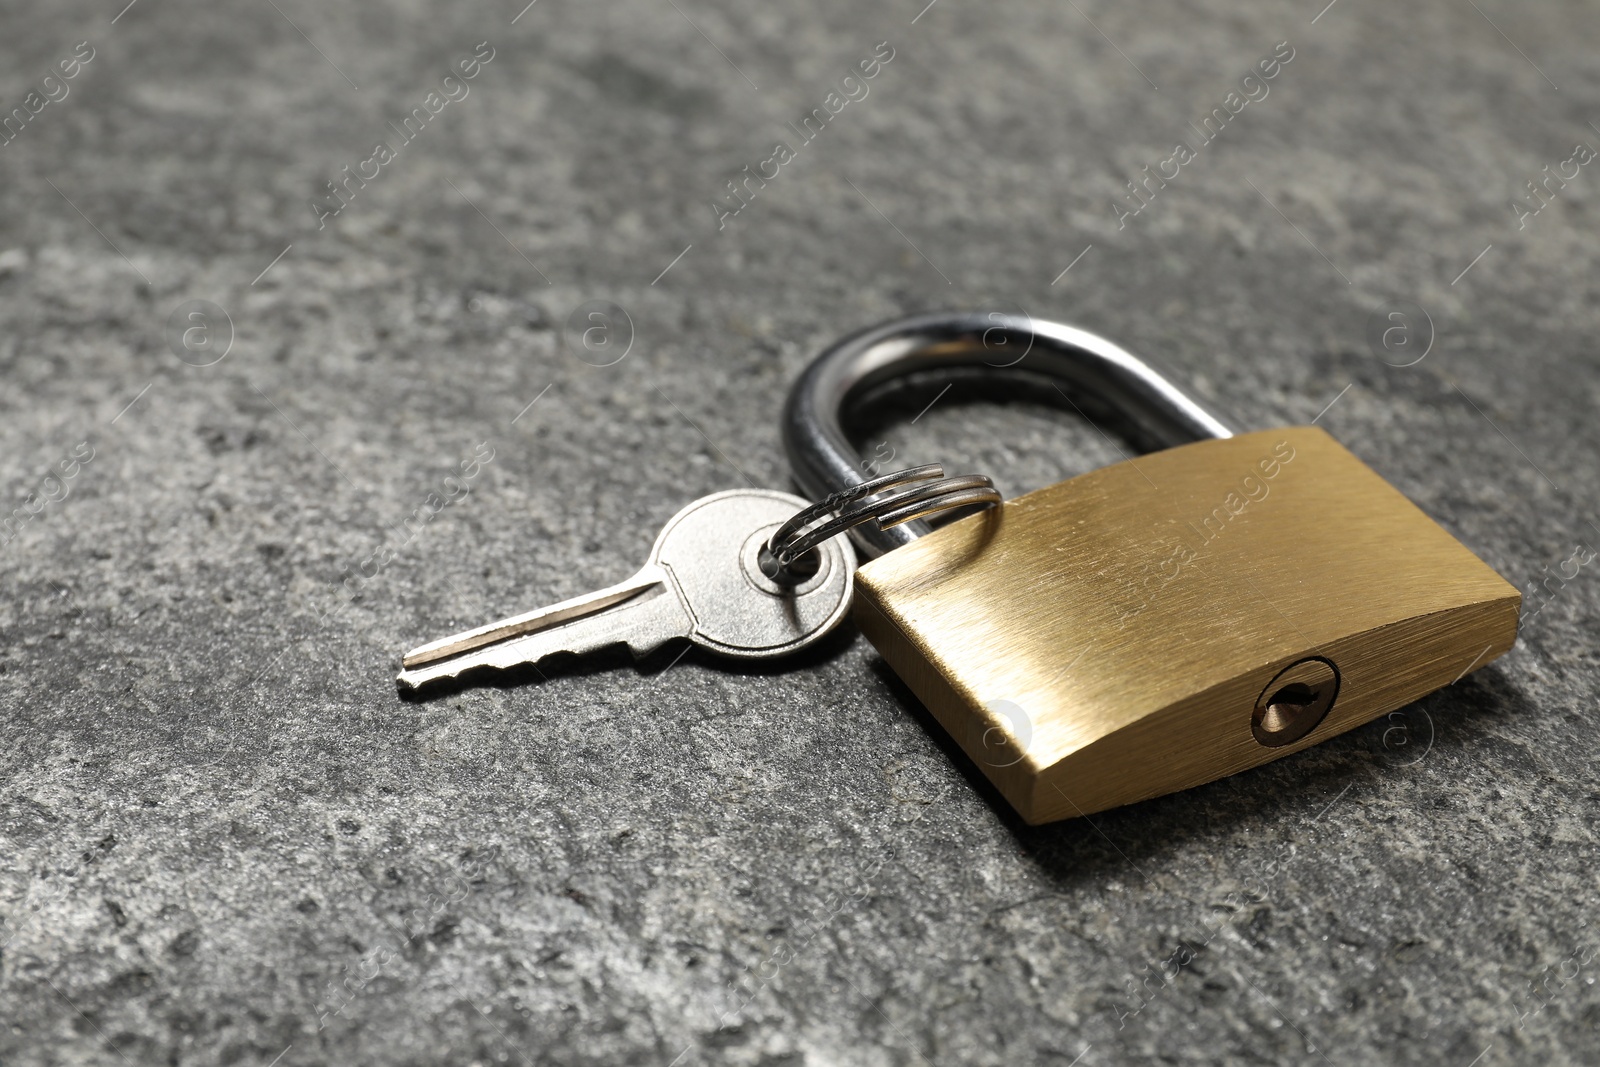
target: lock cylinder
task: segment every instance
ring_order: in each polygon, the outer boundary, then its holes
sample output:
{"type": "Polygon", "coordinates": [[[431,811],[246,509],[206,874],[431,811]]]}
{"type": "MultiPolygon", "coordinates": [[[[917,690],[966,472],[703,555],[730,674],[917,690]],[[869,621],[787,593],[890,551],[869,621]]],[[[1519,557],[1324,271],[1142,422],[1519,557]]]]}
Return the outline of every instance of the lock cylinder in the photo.
{"type": "Polygon", "coordinates": [[[1252,733],[1258,743],[1267,747],[1280,747],[1300,739],[1316,728],[1331,709],[1338,693],[1340,673],[1331,661],[1316,656],[1296,662],[1270,681],[1257,700],[1251,716],[1252,733]]]}

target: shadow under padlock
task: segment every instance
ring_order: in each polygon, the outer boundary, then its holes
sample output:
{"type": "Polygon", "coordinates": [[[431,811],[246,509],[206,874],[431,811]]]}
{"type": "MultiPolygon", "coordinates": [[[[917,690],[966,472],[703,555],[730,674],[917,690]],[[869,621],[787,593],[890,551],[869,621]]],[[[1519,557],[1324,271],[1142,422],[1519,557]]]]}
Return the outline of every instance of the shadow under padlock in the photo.
{"type": "Polygon", "coordinates": [[[852,335],[820,355],[796,383],[783,416],[785,446],[802,489],[817,500],[868,482],[846,428],[893,389],[954,381],[969,395],[1025,395],[1112,421],[1125,438],[1153,450],[933,529],[924,520],[851,531],[868,562],[856,573],[855,621],[907,686],[1023,818],[1034,824],[1083,815],[1194,786],[1285,756],[1393,711],[1491,661],[1515,643],[1520,594],[1322,429],[1296,426],[1241,435],[1134,355],[1084,330],[1021,316],[943,313],[899,320],[852,335]],[[1029,342],[1026,357],[1000,369],[986,358],[997,328],[1029,342]]]}

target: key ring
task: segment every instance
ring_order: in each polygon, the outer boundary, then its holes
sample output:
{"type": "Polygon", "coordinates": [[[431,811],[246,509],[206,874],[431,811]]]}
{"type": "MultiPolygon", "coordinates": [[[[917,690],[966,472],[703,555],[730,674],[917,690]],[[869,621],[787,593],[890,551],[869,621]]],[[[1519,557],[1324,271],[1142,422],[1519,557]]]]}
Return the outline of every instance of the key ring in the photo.
{"type": "Polygon", "coordinates": [[[942,466],[934,464],[910,468],[875,478],[836,492],[797,514],[774,533],[760,551],[759,565],[764,575],[778,584],[794,585],[810,576],[805,563],[813,549],[838,534],[873,521],[879,531],[944,511],[968,507],[993,507],[1002,500],[988,475],[945,476],[942,466]]]}

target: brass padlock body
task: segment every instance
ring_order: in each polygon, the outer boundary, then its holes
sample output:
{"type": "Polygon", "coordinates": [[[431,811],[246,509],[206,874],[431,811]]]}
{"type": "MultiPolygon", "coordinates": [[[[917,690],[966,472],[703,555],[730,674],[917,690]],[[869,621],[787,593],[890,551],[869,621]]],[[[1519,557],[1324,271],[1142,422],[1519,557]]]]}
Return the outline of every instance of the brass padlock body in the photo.
{"type": "Polygon", "coordinates": [[[876,648],[1028,823],[1075,817],[1194,786],[1294,753],[1413,701],[1509,650],[1517,636],[1518,591],[1323,430],[1298,426],[1182,445],[1090,472],[953,523],[864,565],[857,575],[855,619],[876,648]],[[1278,720],[1301,712],[1322,717],[1301,736],[1278,720]]]}

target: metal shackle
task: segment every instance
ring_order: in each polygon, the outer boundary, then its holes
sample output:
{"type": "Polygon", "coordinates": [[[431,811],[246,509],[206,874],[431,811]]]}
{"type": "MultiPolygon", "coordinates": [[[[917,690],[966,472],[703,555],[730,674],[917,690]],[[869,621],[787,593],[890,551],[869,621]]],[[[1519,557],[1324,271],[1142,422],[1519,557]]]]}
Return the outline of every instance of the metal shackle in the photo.
{"type": "MultiPolygon", "coordinates": [[[[1003,383],[1006,392],[1077,407],[1061,387],[1118,414],[1138,442],[1153,450],[1201,440],[1232,437],[1234,432],[1220,415],[1190,397],[1149,364],[1102,337],[1068,325],[1017,314],[978,311],[932,313],[893,320],[852,334],[823,351],[803,372],[790,391],[782,417],[782,442],[802,493],[817,501],[868,481],[860,457],[845,430],[847,414],[874,393],[926,379],[982,384],[987,393],[1003,383]]],[[[859,525],[851,534],[870,558],[915,540],[932,529],[924,520],[881,529],[859,525]]]]}

